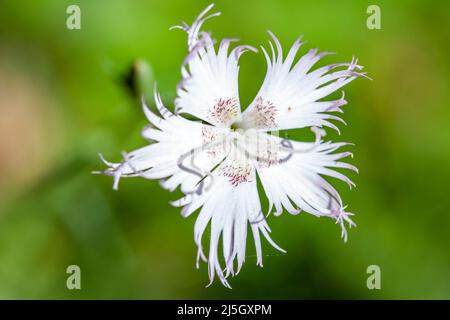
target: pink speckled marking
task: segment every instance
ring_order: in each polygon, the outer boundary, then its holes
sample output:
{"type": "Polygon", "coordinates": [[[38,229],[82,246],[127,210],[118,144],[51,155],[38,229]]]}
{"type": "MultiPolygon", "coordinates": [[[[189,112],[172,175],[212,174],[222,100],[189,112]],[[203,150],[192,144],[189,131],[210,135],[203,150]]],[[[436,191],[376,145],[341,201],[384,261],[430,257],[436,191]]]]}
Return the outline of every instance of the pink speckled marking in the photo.
{"type": "Polygon", "coordinates": [[[252,181],[252,174],[251,176],[252,171],[251,166],[247,165],[242,165],[235,162],[229,165],[226,165],[220,169],[221,174],[226,177],[228,177],[229,182],[236,188],[239,184],[252,181]]]}
{"type": "Polygon", "coordinates": [[[278,110],[275,105],[271,102],[267,100],[263,100],[261,96],[257,97],[255,102],[254,121],[254,125],[258,128],[277,127],[275,120],[275,115],[278,110]]]}
{"type": "MultiPolygon", "coordinates": [[[[216,131],[213,128],[204,126],[203,128],[202,126],[202,141],[203,145],[206,145],[212,142],[214,142],[221,138],[220,137],[216,131]]],[[[218,145],[207,148],[206,152],[208,156],[212,159],[216,159],[215,158],[223,149],[223,145],[218,145]]]]}
{"type": "Polygon", "coordinates": [[[214,106],[212,110],[209,111],[208,118],[216,121],[226,125],[230,125],[236,118],[238,114],[238,102],[237,98],[233,97],[231,98],[220,98],[214,106]]]}

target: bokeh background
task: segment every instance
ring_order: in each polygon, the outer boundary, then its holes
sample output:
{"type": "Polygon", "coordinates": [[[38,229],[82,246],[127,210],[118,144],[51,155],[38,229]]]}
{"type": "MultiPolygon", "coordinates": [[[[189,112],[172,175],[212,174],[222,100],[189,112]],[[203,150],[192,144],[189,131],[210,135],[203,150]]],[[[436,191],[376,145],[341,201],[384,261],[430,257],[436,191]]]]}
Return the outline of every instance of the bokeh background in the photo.
{"type": "MultiPolygon", "coordinates": [[[[166,105],[172,106],[176,85],[180,78],[180,64],[186,53],[186,34],[167,29],[183,20],[190,23],[211,1],[196,0],[84,1],[66,0],[52,1],[0,0],[0,298],[83,298],[195,299],[230,298],[264,298],[287,299],[310,298],[394,299],[409,298],[450,299],[450,214],[449,210],[450,146],[450,25],[448,1],[314,1],[236,0],[216,1],[216,8],[223,15],[204,24],[216,38],[237,37],[249,45],[267,44],[267,29],[276,33],[286,50],[300,33],[309,41],[305,47],[338,52],[318,65],[349,60],[356,55],[374,81],[358,79],[346,88],[347,105],[341,137],[329,131],[330,140],[355,142],[353,163],[360,168],[360,175],[350,173],[358,188],[350,191],[342,182],[333,181],[356,218],[357,228],[350,231],[348,244],[340,241],[340,228],[327,219],[318,219],[309,215],[269,217],[273,239],[289,253],[281,254],[264,242],[264,268],[257,267],[253,244],[249,239],[247,261],[240,275],[231,281],[232,290],[226,289],[217,281],[207,289],[207,266],[195,267],[196,247],[192,239],[195,214],[185,220],[168,202],[179,197],[179,192],[167,193],[156,182],[142,179],[122,179],[119,192],[113,191],[111,177],[92,175],[90,171],[104,168],[97,155],[100,151],[107,159],[119,161],[121,151],[130,151],[147,143],[139,135],[146,121],[137,98],[141,94],[151,95],[155,78],[166,105]],[[81,266],[81,291],[66,289],[66,267],[72,264],[81,266]],[[369,30],[366,26],[367,8],[372,3],[381,7],[382,30],[369,30]],[[68,30],[66,9],[72,3],[81,7],[81,30],[68,30]],[[381,266],[382,290],[367,290],[367,266],[381,266]]],[[[250,102],[265,76],[264,56],[247,53],[241,59],[240,89],[242,106],[250,102]]],[[[310,133],[299,132],[298,136],[311,140],[310,133]]]]}

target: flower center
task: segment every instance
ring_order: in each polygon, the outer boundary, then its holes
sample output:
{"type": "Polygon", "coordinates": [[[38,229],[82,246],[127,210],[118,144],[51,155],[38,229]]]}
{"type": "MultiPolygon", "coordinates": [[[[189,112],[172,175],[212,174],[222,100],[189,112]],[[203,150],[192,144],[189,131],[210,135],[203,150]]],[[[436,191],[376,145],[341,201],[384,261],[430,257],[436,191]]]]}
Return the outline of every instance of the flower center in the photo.
{"type": "Polygon", "coordinates": [[[235,132],[243,128],[242,127],[240,124],[240,122],[235,122],[231,124],[230,129],[233,132],[235,132]]]}

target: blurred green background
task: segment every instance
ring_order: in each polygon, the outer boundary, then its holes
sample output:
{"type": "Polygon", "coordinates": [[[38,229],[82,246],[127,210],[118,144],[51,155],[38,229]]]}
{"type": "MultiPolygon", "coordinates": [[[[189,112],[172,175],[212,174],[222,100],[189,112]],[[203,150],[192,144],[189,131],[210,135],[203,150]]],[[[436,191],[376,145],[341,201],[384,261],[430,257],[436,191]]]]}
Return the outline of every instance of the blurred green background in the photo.
{"type": "MultiPolygon", "coordinates": [[[[343,135],[328,134],[334,140],[355,142],[353,163],[360,168],[360,174],[348,174],[358,185],[352,192],[340,181],[333,181],[356,218],[357,228],[350,230],[348,244],[339,239],[340,229],[329,219],[318,219],[309,215],[269,217],[273,239],[289,253],[283,255],[264,242],[264,268],[256,267],[253,242],[249,240],[247,261],[240,275],[230,281],[233,290],[226,289],[217,281],[208,289],[207,266],[195,267],[196,248],[193,239],[195,214],[185,220],[169,203],[181,194],[164,191],[155,180],[122,179],[119,192],[113,191],[111,177],[91,175],[90,171],[104,168],[97,155],[100,151],[107,159],[118,161],[122,150],[130,151],[147,143],[139,135],[145,122],[138,99],[129,85],[135,70],[139,75],[138,88],[150,95],[155,78],[164,101],[171,107],[180,74],[180,64],[186,53],[186,34],[167,30],[182,20],[189,23],[211,2],[200,0],[137,1],[75,0],[46,1],[0,0],[0,298],[138,298],[147,299],[276,298],[386,298],[450,298],[450,214],[445,200],[449,195],[450,161],[450,59],[450,6],[448,1],[286,1],[236,0],[216,1],[216,9],[223,15],[204,24],[216,38],[237,37],[244,43],[256,46],[268,44],[266,30],[271,29],[280,39],[286,51],[300,33],[308,41],[302,52],[314,47],[339,53],[324,59],[322,64],[349,61],[354,54],[374,81],[359,78],[345,89],[349,105],[345,106],[347,127],[341,127],[343,135]],[[80,265],[82,291],[66,289],[66,267],[72,264],[80,265]],[[382,30],[369,30],[366,26],[367,8],[372,3],[381,7],[382,30]],[[382,290],[368,290],[366,268],[373,264],[381,266],[382,290]],[[81,7],[81,30],[68,30],[66,9],[72,3],[81,7]]],[[[240,91],[242,105],[249,103],[263,80],[265,69],[264,55],[247,53],[241,59],[240,91]]]]}

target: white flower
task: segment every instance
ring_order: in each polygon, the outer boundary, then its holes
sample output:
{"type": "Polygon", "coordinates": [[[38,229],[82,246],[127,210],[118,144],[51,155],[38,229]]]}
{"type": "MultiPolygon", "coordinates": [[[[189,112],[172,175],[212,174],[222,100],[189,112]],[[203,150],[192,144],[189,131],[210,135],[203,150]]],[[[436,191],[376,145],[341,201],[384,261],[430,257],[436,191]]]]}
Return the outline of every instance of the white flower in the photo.
{"type": "Polygon", "coordinates": [[[355,225],[347,212],[338,193],[322,176],[338,178],[352,186],[353,182],[333,168],[342,168],[358,171],[355,167],[339,160],[352,154],[348,152],[333,153],[347,143],[323,142],[324,131],[320,127],[338,128],[329,120],[342,120],[330,112],[342,112],[341,107],[347,103],[344,97],[331,101],[321,100],[363,74],[356,60],[346,63],[333,64],[310,71],[314,64],[330,52],[320,53],[314,48],[295,62],[297,53],[302,44],[300,39],[296,40],[285,59],[278,39],[269,32],[274,42],[269,41],[271,54],[261,47],[267,62],[267,73],[261,88],[252,103],[242,113],[238,93],[238,58],[246,51],[258,51],[250,46],[238,46],[230,51],[229,47],[236,39],[223,39],[216,50],[210,34],[199,31],[205,20],[220,13],[205,16],[213,5],[209,5],[191,25],[176,26],[187,32],[189,53],[182,66],[182,80],[177,88],[176,110],[173,114],[164,106],[155,86],[155,100],[160,116],[150,111],[143,100],[143,111],[152,125],[143,129],[142,136],[154,143],[125,155],[121,164],[104,161],[109,167],[103,173],[113,176],[115,190],[121,177],[141,177],[160,180],[163,187],[171,191],[180,187],[185,196],[171,204],[182,207],[181,213],[185,218],[200,208],[194,229],[194,240],[198,247],[197,267],[200,258],[207,262],[210,282],[217,275],[221,282],[228,287],[227,277],[238,273],[245,261],[247,230],[250,225],[256,247],[257,265],[262,266],[261,234],[273,247],[285,253],[269,236],[270,230],[262,210],[257,185],[258,175],[270,205],[268,213],[273,212],[278,217],[284,210],[295,215],[302,210],[318,217],[329,217],[342,227],[342,237],[347,241],[346,222],[350,227],[355,225]],[[276,130],[311,127],[316,136],[316,142],[301,142],[284,139],[273,135],[276,130]],[[210,224],[210,237],[208,254],[203,250],[202,235],[210,224]],[[203,121],[193,121],[183,118],[179,113],[188,113],[203,121]]]}

